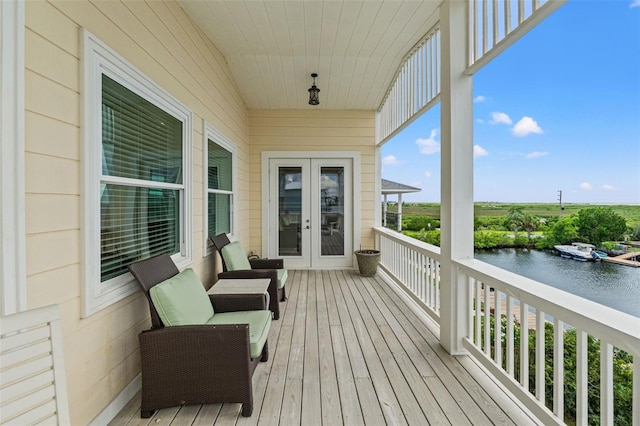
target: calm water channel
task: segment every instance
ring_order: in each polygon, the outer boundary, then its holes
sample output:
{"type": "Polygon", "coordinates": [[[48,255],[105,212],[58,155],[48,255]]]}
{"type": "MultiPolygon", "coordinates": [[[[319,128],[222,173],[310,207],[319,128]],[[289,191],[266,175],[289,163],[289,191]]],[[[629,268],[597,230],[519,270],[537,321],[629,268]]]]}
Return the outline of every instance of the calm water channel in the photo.
{"type": "Polygon", "coordinates": [[[476,251],[475,257],[480,260],[543,283],[566,291],[633,315],[640,317],[640,268],[635,268],[603,262],[581,262],[570,259],[566,259],[549,252],[532,250],[503,249],[499,250],[476,251]]]}

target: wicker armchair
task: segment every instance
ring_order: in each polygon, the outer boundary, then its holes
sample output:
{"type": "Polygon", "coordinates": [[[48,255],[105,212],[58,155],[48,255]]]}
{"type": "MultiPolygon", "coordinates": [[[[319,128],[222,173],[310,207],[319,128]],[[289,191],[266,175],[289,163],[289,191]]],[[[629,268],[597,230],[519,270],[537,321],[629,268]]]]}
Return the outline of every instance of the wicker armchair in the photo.
{"type": "Polygon", "coordinates": [[[286,300],[286,293],[285,288],[287,277],[287,270],[283,268],[283,259],[246,259],[246,251],[242,250],[240,262],[236,261],[232,262],[227,251],[226,247],[236,243],[231,243],[227,235],[223,233],[212,237],[210,239],[222,259],[223,272],[219,273],[218,278],[224,279],[265,278],[271,279],[268,289],[270,297],[269,309],[272,311],[274,320],[278,320],[280,316],[280,311],[279,302],[286,300]]]}
{"type": "MultiPolygon", "coordinates": [[[[241,322],[232,324],[173,325],[165,327],[163,323],[164,308],[158,312],[150,294],[155,286],[171,278],[178,278],[179,271],[169,256],[165,254],[132,264],[129,269],[144,291],[151,311],[152,329],[142,332],[139,336],[141,357],[142,382],[141,417],[148,418],[158,409],[187,404],[228,403],[242,403],[242,416],[251,416],[253,409],[252,375],[259,361],[268,361],[268,346],[265,338],[261,351],[254,347],[254,357],[251,356],[250,325],[241,322]]],[[[236,317],[261,312],[265,322],[264,329],[267,334],[271,319],[269,315],[264,315],[264,301],[257,307],[255,299],[248,300],[242,311],[252,311],[226,313],[224,298],[213,301],[213,318],[231,314],[236,317]]],[[[233,304],[237,309],[238,301],[234,298],[233,304]]]]}

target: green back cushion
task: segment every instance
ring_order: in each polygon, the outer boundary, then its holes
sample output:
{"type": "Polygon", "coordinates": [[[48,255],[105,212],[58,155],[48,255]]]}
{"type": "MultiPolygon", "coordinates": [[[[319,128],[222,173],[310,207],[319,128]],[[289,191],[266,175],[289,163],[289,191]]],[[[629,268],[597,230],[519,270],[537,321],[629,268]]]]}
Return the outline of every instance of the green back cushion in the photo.
{"type": "Polygon", "coordinates": [[[251,266],[244,251],[240,242],[233,242],[228,244],[222,248],[221,252],[228,270],[230,271],[241,270],[250,270],[251,266]]]}
{"type": "Polygon", "coordinates": [[[188,268],[173,277],[158,284],[150,289],[150,296],[159,315],[165,326],[204,324],[215,314],[209,298],[200,280],[192,269],[188,268]]]}

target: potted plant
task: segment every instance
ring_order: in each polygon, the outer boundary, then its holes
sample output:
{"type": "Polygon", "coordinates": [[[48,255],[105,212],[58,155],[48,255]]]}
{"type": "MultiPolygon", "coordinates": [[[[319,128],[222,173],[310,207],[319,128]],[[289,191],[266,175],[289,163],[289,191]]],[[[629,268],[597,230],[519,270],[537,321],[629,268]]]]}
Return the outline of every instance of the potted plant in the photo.
{"type": "Polygon", "coordinates": [[[356,256],[358,265],[359,271],[362,276],[369,277],[375,276],[380,258],[380,251],[371,249],[361,249],[354,252],[356,256]]]}

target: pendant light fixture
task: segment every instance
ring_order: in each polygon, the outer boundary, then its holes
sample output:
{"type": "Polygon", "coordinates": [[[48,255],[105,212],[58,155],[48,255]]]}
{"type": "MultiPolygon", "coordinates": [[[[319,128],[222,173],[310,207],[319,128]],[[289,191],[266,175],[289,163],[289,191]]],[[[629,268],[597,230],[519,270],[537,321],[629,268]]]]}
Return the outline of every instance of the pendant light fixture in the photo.
{"type": "Polygon", "coordinates": [[[319,98],[318,93],[319,95],[320,89],[316,87],[315,80],[316,76],[317,78],[317,73],[312,73],[311,76],[313,78],[313,82],[311,88],[308,89],[309,93],[309,104],[312,105],[319,105],[319,98]]]}

